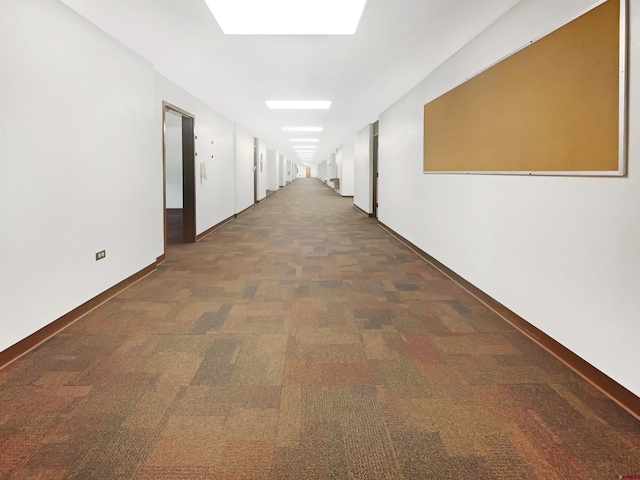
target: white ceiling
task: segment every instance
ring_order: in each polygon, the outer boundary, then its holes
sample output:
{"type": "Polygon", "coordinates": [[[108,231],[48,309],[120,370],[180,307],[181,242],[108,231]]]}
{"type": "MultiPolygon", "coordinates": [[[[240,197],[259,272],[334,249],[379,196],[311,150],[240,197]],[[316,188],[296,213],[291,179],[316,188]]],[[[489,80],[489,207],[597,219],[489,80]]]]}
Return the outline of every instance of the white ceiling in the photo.
{"type": "MultiPolygon", "coordinates": [[[[378,119],[378,115],[447,59],[521,0],[367,0],[356,35],[323,36],[315,35],[292,36],[278,35],[266,36],[224,35],[203,0],[61,0],[67,5],[151,62],[159,73],[176,83],[226,117],[240,124],[265,143],[291,158],[297,158],[289,138],[316,136],[320,138],[314,163],[324,160],[342,144],[351,143],[356,132],[378,119]],[[309,111],[271,111],[265,105],[265,100],[332,100],[331,110],[309,111]],[[323,125],[324,131],[318,134],[282,132],[281,126],[323,125]]],[[[319,3],[323,0],[299,0],[319,3]]]]}

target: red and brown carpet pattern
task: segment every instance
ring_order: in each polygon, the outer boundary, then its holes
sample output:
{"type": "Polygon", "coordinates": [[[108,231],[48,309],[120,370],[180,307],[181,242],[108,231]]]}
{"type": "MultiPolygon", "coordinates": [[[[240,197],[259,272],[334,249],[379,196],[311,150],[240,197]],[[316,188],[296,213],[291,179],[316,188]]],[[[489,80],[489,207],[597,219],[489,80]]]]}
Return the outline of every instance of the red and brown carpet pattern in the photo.
{"type": "Polygon", "coordinates": [[[351,199],[342,199],[316,179],[299,179],[198,243],[170,247],[167,261],[155,272],[0,372],[0,478],[15,479],[503,479],[607,479],[640,474],[640,423],[577,376],[353,208],[351,199]]]}

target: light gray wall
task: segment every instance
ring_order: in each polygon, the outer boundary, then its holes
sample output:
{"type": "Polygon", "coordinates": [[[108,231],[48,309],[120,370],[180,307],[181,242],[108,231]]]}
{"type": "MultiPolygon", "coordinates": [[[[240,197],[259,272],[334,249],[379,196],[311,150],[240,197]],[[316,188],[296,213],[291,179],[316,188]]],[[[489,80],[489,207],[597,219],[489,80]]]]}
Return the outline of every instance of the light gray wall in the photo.
{"type": "Polygon", "coordinates": [[[279,154],[278,150],[267,149],[267,172],[268,190],[273,191],[278,191],[280,184],[279,180],[280,170],[280,165],[279,154]]]}
{"type": "Polygon", "coordinates": [[[286,172],[287,174],[286,166],[287,168],[286,161],[286,156],[282,155],[279,155],[279,173],[278,171],[279,179],[279,186],[282,187],[286,185],[286,172]]]}
{"type": "Polygon", "coordinates": [[[287,160],[286,162],[287,166],[286,179],[290,183],[293,179],[294,172],[295,168],[294,162],[291,160],[287,160]]]}
{"type": "Polygon", "coordinates": [[[258,159],[258,201],[266,197],[266,192],[268,188],[268,179],[267,156],[267,150],[266,146],[263,142],[259,140],[258,143],[259,144],[258,151],[259,156],[258,159]]]}
{"type": "Polygon", "coordinates": [[[372,202],[373,197],[372,192],[373,181],[372,180],[372,162],[373,164],[372,149],[373,129],[371,123],[357,133],[354,139],[354,204],[367,213],[373,213],[372,202]]]}
{"type": "Polygon", "coordinates": [[[166,101],[195,115],[196,149],[196,229],[198,234],[232,216],[239,209],[253,202],[252,144],[250,155],[247,148],[249,133],[236,128],[234,124],[155,71],[152,65],[56,0],[0,1],[1,66],[0,131],[0,352],[156,261],[164,251],[163,214],[162,101],[166,101]],[[96,263],[94,253],[106,249],[106,258],[96,263]],[[207,179],[199,177],[201,163],[206,163],[207,179]]]}
{"type": "Polygon", "coordinates": [[[241,126],[235,123],[235,213],[238,213],[251,206],[254,202],[254,136],[241,126]]]}
{"type": "Polygon", "coordinates": [[[52,0],[0,2],[0,62],[1,66],[0,132],[0,351],[8,347],[152,263],[163,253],[163,168],[162,164],[161,107],[156,105],[154,92],[155,76],[153,66],[59,2],[52,0]],[[106,258],[96,262],[94,253],[106,249],[106,258]]]}
{"type": "MultiPolygon", "coordinates": [[[[343,145],[339,150],[340,160],[339,164],[340,190],[340,194],[343,196],[354,196],[354,147],[351,143],[347,145],[343,145]]],[[[335,157],[338,158],[338,153],[335,157]]]]}
{"type": "Polygon", "coordinates": [[[640,11],[631,8],[629,132],[629,175],[625,178],[422,174],[423,138],[423,105],[536,38],[564,24],[593,3],[589,1],[554,2],[553,9],[545,2],[524,0],[382,114],[379,122],[379,219],[422,249],[636,394],[640,395],[640,351],[638,347],[640,300],[640,162],[640,102],[635,92],[640,91],[640,54],[638,39],[640,31],[640,11]]]}

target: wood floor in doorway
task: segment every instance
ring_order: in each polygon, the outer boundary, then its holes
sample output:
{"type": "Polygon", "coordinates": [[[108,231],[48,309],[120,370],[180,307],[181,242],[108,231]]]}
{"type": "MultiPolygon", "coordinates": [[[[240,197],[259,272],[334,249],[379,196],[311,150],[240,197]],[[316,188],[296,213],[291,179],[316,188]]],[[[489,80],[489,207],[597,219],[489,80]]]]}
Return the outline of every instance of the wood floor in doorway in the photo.
{"type": "Polygon", "coordinates": [[[183,209],[179,208],[173,208],[169,209],[166,209],[166,232],[167,244],[179,244],[183,243],[183,209]]]}

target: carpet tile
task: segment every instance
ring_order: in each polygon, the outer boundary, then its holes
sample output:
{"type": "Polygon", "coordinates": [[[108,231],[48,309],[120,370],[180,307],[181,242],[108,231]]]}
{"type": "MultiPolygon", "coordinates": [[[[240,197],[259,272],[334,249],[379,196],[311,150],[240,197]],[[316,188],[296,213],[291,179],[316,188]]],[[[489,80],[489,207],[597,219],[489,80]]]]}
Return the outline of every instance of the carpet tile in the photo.
{"type": "Polygon", "coordinates": [[[0,371],[0,479],[141,479],[145,480],[244,479],[355,479],[418,480],[470,478],[490,480],[604,479],[640,474],[640,422],[488,308],[353,208],[352,199],[340,197],[316,179],[297,179],[195,244],[169,244],[165,261],[157,270],[0,371]]]}

